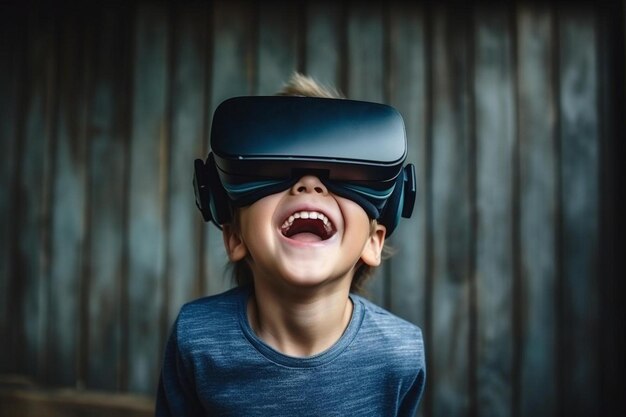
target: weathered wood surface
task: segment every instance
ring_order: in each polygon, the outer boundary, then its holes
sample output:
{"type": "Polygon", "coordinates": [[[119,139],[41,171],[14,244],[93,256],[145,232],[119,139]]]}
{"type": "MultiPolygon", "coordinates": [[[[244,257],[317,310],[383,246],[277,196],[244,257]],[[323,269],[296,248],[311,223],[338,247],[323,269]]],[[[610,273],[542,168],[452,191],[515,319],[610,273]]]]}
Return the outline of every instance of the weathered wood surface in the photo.
{"type": "Polygon", "coordinates": [[[305,33],[301,35],[304,39],[304,59],[303,68],[305,73],[313,77],[324,85],[333,86],[338,90],[342,90],[345,86],[342,80],[342,71],[345,66],[345,44],[343,34],[345,30],[343,19],[343,4],[336,2],[308,2],[306,8],[305,33]]]}
{"type": "Polygon", "coordinates": [[[254,37],[256,42],[254,46],[257,52],[256,75],[256,89],[255,94],[262,95],[271,95],[277,92],[298,67],[298,50],[301,25],[299,20],[301,9],[297,2],[289,2],[269,0],[257,5],[258,21],[258,35],[254,37]]]}
{"type": "Polygon", "coordinates": [[[79,321],[74,318],[80,316],[82,277],[82,272],[86,239],[86,207],[87,161],[85,133],[86,87],[90,72],[84,64],[87,60],[85,45],[86,37],[85,30],[77,16],[68,15],[61,20],[58,35],[58,71],[57,76],[58,90],[56,94],[53,135],[54,140],[50,156],[52,160],[51,178],[50,273],[48,287],[48,308],[46,312],[47,328],[45,339],[46,352],[44,361],[47,365],[47,379],[57,384],[67,386],[79,379],[76,366],[79,350],[79,321]]]}
{"type": "Polygon", "coordinates": [[[89,143],[88,232],[87,264],[85,270],[85,293],[86,313],[84,326],[87,330],[86,338],[84,372],[85,386],[92,389],[105,390],[116,390],[121,388],[122,382],[121,368],[126,354],[125,344],[127,328],[127,246],[126,242],[128,217],[126,208],[128,191],[129,154],[130,146],[128,141],[132,103],[128,100],[131,81],[130,67],[131,49],[128,40],[130,36],[131,20],[128,9],[103,10],[98,20],[94,24],[92,78],[88,104],[88,139],[89,143]]]}
{"type": "MultiPolygon", "coordinates": [[[[48,307],[48,294],[50,274],[50,199],[52,140],[54,133],[57,78],[56,22],[46,18],[46,9],[30,9],[25,17],[26,32],[25,37],[23,80],[20,114],[16,117],[18,125],[15,140],[19,150],[16,156],[15,195],[16,202],[14,215],[11,220],[16,226],[12,233],[12,275],[9,287],[12,295],[9,303],[12,325],[9,329],[12,360],[9,369],[44,379],[46,370],[45,356],[47,352],[45,341],[47,330],[46,316],[48,307]]],[[[72,294],[74,300],[78,294],[72,294]]]]}
{"type": "MultiPolygon", "coordinates": [[[[199,296],[218,293],[232,286],[220,230],[203,222],[195,207],[191,184],[193,159],[206,157],[213,110],[221,101],[236,95],[271,94],[297,69],[357,99],[391,103],[404,115],[409,147],[408,161],[416,165],[418,198],[412,219],[403,221],[389,242],[397,253],[377,273],[369,289],[372,299],[424,329],[429,377],[422,416],[532,416],[610,414],[604,387],[621,383],[609,365],[620,358],[601,357],[602,352],[621,352],[601,345],[601,331],[620,310],[608,278],[599,273],[607,255],[600,251],[601,240],[615,233],[601,216],[606,210],[607,180],[615,173],[601,163],[607,159],[604,132],[621,131],[621,118],[600,114],[601,103],[611,103],[613,92],[600,69],[620,60],[603,55],[612,49],[602,12],[588,4],[545,6],[531,2],[505,6],[437,3],[268,2],[237,1],[223,2],[145,2],[117,7],[78,7],[69,13],[11,3],[0,12],[0,335],[0,373],[24,376],[42,385],[135,394],[153,397],[164,343],[180,305],[199,296]]],[[[20,393],[1,396],[8,408],[32,404],[42,415],[116,409],[96,401],[78,405],[67,397],[20,393]]]]}
{"type": "Polygon", "coordinates": [[[562,404],[564,414],[574,416],[583,416],[595,413],[600,402],[599,349],[600,336],[599,332],[598,225],[599,148],[598,79],[595,46],[598,27],[592,14],[560,8],[558,16],[559,56],[559,66],[560,74],[558,88],[560,173],[560,200],[559,239],[561,278],[560,286],[561,294],[560,313],[562,322],[561,335],[561,359],[569,365],[560,367],[563,397],[573,399],[562,404]],[[584,390],[585,395],[576,395],[584,390]]]}
{"type": "Polygon", "coordinates": [[[429,379],[433,387],[429,394],[432,404],[429,412],[434,416],[469,415],[473,385],[470,381],[470,369],[476,349],[470,344],[470,328],[474,319],[470,306],[470,292],[473,278],[471,248],[473,241],[471,193],[472,180],[471,163],[469,89],[470,73],[468,28],[469,23],[461,10],[447,9],[440,5],[431,9],[430,38],[431,91],[429,96],[431,140],[429,158],[430,179],[425,197],[430,208],[429,229],[430,262],[430,293],[425,295],[430,298],[430,334],[426,335],[427,352],[429,352],[429,379]]]}
{"type": "Polygon", "coordinates": [[[474,275],[476,290],[475,306],[476,310],[476,400],[479,414],[488,416],[511,416],[513,395],[513,309],[514,305],[513,290],[514,270],[513,205],[515,200],[514,173],[515,114],[514,107],[512,33],[508,11],[505,7],[483,7],[477,8],[474,17],[473,86],[476,184],[475,189],[476,230],[475,239],[475,268],[474,275]]]}
{"type": "Polygon", "coordinates": [[[99,417],[111,416],[122,417],[146,417],[154,415],[154,403],[145,397],[131,394],[118,394],[99,392],[89,392],[73,389],[33,389],[27,386],[23,387],[18,385],[10,388],[0,388],[0,417],[78,417],[82,416],[99,417]]]}
{"type": "Polygon", "coordinates": [[[21,26],[19,17],[25,12],[15,8],[7,11],[0,19],[0,86],[0,153],[0,217],[6,221],[0,221],[0,335],[6,342],[6,351],[4,355],[0,355],[0,368],[9,370],[14,365],[14,346],[8,336],[14,327],[11,297],[14,281],[10,278],[13,274],[13,265],[12,261],[14,235],[17,231],[15,215],[16,209],[16,175],[17,157],[19,145],[16,139],[19,130],[18,117],[22,103],[20,95],[22,85],[23,59],[20,49],[24,47],[24,40],[25,32],[21,26]]]}
{"type": "Polygon", "coordinates": [[[517,290],[524,306],[517,307],[519,316],[519,377],[519,415],[556,415],[557,377],[554,364],[557,360],[557,311],[555,302],[557,291],[556,222],[557,195],[556,144],[556,106],[554,88],[551,82],[554,77],[552,59],[554,49],[551,12],[547,7],[523,6],[518,9],[517,42],[517,52],[518,72],[517,83],[519,178],[519,265],[517,290]]]}

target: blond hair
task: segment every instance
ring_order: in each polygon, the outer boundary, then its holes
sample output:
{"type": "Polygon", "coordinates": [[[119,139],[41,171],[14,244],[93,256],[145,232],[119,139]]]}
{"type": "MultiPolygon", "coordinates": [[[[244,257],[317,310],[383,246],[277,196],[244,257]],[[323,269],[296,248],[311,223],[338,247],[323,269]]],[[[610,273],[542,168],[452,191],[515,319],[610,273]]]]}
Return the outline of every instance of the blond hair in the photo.
{"type": "MultiPolygon", "coordinates": [[[[281,96],[298,96],[328,98],[346,98],[334,88],[319,84],[312,78],[296,72],[292,76],[282,87],[276,95],[281,96]]],[[[248,263],[248,259],[243,259],[232,264],[232,275],[237,285],[241,286],[254,284],[253,275],[252,271],[248,263]]],[[[363,293],[366,281],[372,276],[375,268],[362,262],[356,269],[351,284],[351,292],[363,293]]],[[[239,224],[239,214],[236,208],[233,214],[233,221],[231,225],[233,232],[238,233],[240,229],[239,224]]],[[[377,224],[376,220],[372,219],[370,223],[370,233],[373,233],[377,224]]],[[[383,260],[391,254],[388,248],[383,246],[383,260]]]]}
{"type": "Polygon", "coordinates": [[[280,91],[275,95],[284,96],[300,96],[326,98],[346,98],[334,88],[320,84],[312,78],[296,72],[292,76],[282,87],[280,91]]]}

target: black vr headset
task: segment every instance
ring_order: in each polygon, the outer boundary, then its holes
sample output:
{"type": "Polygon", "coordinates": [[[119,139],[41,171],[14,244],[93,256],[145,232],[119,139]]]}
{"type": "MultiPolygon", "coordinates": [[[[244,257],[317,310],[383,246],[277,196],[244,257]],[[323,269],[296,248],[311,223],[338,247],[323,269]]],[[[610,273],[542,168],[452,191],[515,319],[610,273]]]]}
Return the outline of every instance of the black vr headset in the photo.
{"type": "Polygon", "coordinates": [[[316,175],[332,193],[352,200],[359,204],[371,218],[386,226],[388,237],[393,231],[401,217],[411,217],[416,195],[414,165],[403,166],[407,151],[403,119],[395,109],[386,105],[352,100],[291,96],[268,96],[264,97],[238,97],[226,100],[218,106],[214,114],[210,139],[212,151],[206,161],[195,160],[194,186],[197,205],[206,221],[211,221],[219,227],[230,222],[233,208],[249,205],[266,196],[288,189],[305,174],[316,175]]]}

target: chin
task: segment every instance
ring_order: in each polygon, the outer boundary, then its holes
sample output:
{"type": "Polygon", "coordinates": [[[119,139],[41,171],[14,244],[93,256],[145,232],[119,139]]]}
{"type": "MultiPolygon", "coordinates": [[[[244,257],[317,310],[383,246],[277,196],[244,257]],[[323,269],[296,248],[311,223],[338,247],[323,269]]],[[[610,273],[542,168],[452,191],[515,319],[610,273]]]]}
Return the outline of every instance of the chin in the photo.
{"type": "Polygon", "coordinates": [[[318,265],[317,269],[312,267],[299,269],[299,268],[291,269],[282,274],[283,281],[293,286],[312,289],[334,283],[338,284],[344,279],[350,282],[350,278],[347,273],[345,274],[340,274],[324,273],[324,271],[320,271],[318,265]]]}

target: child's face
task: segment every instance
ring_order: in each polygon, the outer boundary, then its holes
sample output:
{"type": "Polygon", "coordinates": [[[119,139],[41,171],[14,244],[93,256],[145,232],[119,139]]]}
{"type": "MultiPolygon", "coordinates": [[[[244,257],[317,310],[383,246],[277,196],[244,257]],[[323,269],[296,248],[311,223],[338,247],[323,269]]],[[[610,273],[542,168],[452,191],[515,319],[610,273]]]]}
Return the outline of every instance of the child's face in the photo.
{"type": "Polygon", "coordinates": [[[359,262],[372,266],[378,266],[385,236],[385,227],[376,224],[372,230],[371,222],[364,210],[353,201],[331,194],[316,176],[304,176],[289,189],[263,198],[249,206],[239,209],[238,231],[229,226],[224,226],[224,240],[231,262],[247,258],[255,278],[301,286],[314,286],[346,278],[348,285],[359,262]]]}

